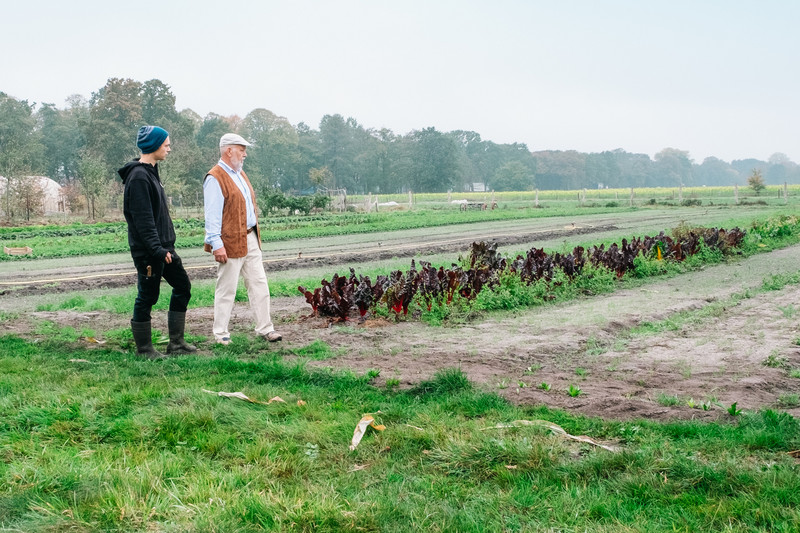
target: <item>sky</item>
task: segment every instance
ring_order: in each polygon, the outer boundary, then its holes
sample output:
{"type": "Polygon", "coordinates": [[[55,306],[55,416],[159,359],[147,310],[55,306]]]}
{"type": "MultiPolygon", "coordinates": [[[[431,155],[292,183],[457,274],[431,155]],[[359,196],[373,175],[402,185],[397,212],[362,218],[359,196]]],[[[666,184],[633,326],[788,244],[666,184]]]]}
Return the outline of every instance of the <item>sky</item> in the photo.
{"type": "Polygon", "coordinates": [[[469,130],[494,143],[525,143],[529,149],[595,152],[618,149],[653,156],[666,147],[686,150],[697,164],[712,156],[727,161],[751,158],[765,160],[779,152],[800,164],[800,1],[794,0],[280,0],[213,2],[206,0],[147,2],[25,0],[0,7],[0,91],[22,100],[65,107],[69,95],[91,96],[111,78],[159,79],[172,89],[178,110],[189,108],[200,114],[244,115],[263,107],[297,125],[300,121],[317,130],[322,116],[339,114],[371,129],[388,128],[398,135],[434,126],[438,131],[469,130]]]}

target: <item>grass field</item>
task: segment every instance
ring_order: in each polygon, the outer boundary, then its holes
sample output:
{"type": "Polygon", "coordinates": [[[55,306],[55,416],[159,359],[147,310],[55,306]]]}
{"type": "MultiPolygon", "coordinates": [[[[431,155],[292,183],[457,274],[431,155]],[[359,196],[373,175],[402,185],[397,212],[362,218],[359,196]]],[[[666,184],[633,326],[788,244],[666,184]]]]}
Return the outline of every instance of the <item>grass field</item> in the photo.
{"type": "MultiPolygon", "coordinates": [[[[138,360],[130,352],[130,331],[93,323],[81,329],[39,319],[35,336],[0,335],[0,531],[51,532],[128,531],[132,532],[381,531],[525,531],[604,532],[665,531],[792,532],[800,530],[800,493],[797,489],[800,424],[791,415],[775,410],[739,411],[734,404],[715,407],[728,413],[718,422],[675,421],[669,422],[603,420],[534,405],[518,406],[471,383],[459,368],[442,368],[433,378],[404,389],[375,370],[357,373],[309,365],[337,356],[333,347],[319,340],[297,347],[265,346],[247,336],[203,354],[154,363],[138,360]],[[384,430],[368,427],[358,447],[349,448],[358,421],[369,413],[384,430]],[[216,392],[242,392],[260,404],[222,396],[216,392]],[[105,346],[86,341],[100,334],[109,341],[105,346]],[[563,434],[593,439],[577,441],[563,434]]],[[[127,292],[105,307],[127,319],[133,297],[127,292]]],[[[0,323],[9,326],[21,318],[18,312],[4,311],[0,323]]],[[[205,288],[192,305],[210,306],[210,288],[205,288]]]]}
{"type": "MultiPolygon", "coordinates": [[[[615,207],[619,206],[632,207],[656,204],[668,204],[677,205],[682,202],[695,200],[695,205],[735,205],[738,199],[739,203],[750,203],[781,204],[785,202],[796,203],[800,190],[800,185],[787,185],[786,192],[787,196],[784,200],[784,186],[768,186],[757,195],[748,187],[677,187],[565,190],[520,191],[508,192],[463,192],[441,193],[412,193],[410,197],[414,206],[425,205],[442,207],[451,206],[453,201],[466,200],[470,202],[497,202],[498,205],[515,206],[529,205],[539,207],[548,207],[571,206],[575,207],[598,206],[615,203],[615,207]]],[[[395,202],[400,205],[409,205],[409,194],[379,195],[366,197],[381,203],[395,202]]],[[[357,206],[365,203],[365,197],[360,195],[348,196],[348,203],[357,206]]]]}
{"type": "Polygon", "coordinates": [[[297,353],[253,351],[252,346],[218,347],[213,357],[187,357],[155,365],[112,350],[79,348],[73,331],[54,331],[50,341],[35,344],[13,337],[0,338],[0,360],[4,370],[0,387],[0,525],[10,531],[614,531],[796,531],[800,521],[797,460],[787,453],[800,448],[800,426],[791,416],[771,411],[732,416],[730,424],[622,422],[588,419],[537,407],[515,407],[496,396],[476,390],[457,369],[445,369],[435,378],[408,391],[372,387],[370,372],[363,376],[304,368],[303,359],[327,356],[325,346],[312,344],[297,353]],[[354,451],[348,448],[357,422],[369,412],[386,428],[382,432],[370,428],[354,451]],[[619,449],[614,451],[568,439],[541,424],[540,419],[619,449]],[[249,397],[266,403],[256,404],[209,393],[243,391],[249,397]]]}

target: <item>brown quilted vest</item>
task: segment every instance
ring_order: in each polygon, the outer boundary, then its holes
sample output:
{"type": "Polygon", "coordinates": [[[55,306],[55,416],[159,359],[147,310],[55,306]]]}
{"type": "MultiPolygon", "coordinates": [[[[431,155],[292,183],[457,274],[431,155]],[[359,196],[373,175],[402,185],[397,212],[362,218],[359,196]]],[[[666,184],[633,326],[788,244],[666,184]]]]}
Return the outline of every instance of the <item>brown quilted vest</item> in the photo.
{"type": "MultiPolygon", "coordinates": [[[[237,258],[244,257],[247,253],[247,223],[246,202],[239,188],[233,180],[221,166],[216,165],[206,174],[213,176],[219,184],[224,198],[221,229],[221,238],[229,258],[237,258]]],[[[254,191],[245,173],[241,170],[240,174],[249,189],[256,214],[258,217],[258,211],[254,191]]],[[[259,228],[256,223],[256,235],[260,248],[261,244],[259,228]]],[[[204,244],[204,250],[212,252],[210,245],[204,244]]]]}

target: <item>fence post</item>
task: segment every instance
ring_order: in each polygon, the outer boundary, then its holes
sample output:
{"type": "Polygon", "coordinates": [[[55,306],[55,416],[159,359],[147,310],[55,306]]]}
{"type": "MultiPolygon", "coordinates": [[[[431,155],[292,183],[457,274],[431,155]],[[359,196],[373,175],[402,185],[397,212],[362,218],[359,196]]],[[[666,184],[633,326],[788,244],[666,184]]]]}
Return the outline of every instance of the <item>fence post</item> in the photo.
{"type": "Polygon", "coordinates": [[[682,203],[683,201],[682,188],[683,190],[682,184],[680,184],[679,187],[679,197],[678,199],[679,203],[682,203]]]}
{"type": "Polygon", "coordinates": [[[409,190],[408,195],[408,199],[409,209],[413,208],[412,207],[413,202],[412,199],[412,192],[413,191],[409,190]]]}
{"type": "Polygon", "coordinates": [[[630,190],[629,205],[629,207],[633,207],[634,190],[631,186],[630,190]]]}
{"type": "Polygon", "coordinates": [[[739,203],[738,185],[736,184],[734,184],[734,194],[735,204],[738,205],[739,203]]]}
{"type": "Polygon", "coordinates": [[[539,208],[539,192],[537,188],[535,191],[535,207],[539,208]]]}
{"type": "Polygon", "coordinates": [[[784,203],[787,204],[788,204],[788,183],[786,182],[784,182],[783,191],[783,195],[784,203]]]}

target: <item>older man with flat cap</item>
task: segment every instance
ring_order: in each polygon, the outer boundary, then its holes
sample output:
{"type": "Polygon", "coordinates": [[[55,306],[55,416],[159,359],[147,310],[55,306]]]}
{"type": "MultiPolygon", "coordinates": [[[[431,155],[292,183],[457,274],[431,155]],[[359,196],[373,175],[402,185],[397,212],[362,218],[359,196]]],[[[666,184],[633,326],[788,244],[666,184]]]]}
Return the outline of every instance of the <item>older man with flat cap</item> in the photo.
{"type": "Polygon", "coordinates": [[[157,126],[142,126],[137,133],[137,146],[143,154],[118,170],[124,186],[123,212],[128,225],[128,242],[138,277],[138,294],[134,304],[131,328],[138,355],[148,359],[162,359],[169,356],[158,352],[151,344],[151,310],[158,300],[162,278],[172,286],[168,315],[169,343],[166,350],[171,355],[195,353],[196,347],[185,342],[184,337],[186,309],[191,296],[191,284],[180,258],[175,250],[176,237],[169,211],[167,198],[159,175],[158,162],[163,161],[172,150],[168,132],[157,126]]]}
{"type": "Polygon", "coordinates": [[[205,219],[205,250],[211,252],[218,265],[214,304],[213,334],[218,344],[230,344],[229,322],[240,275],[244,278],[248,298],[255,320],[255,333],[270,342],[279,341],[282,337],[274,328],[270,312],[270,297],[266,274],[263,267],[257,205],[254,190],[243,169],[249,143],[242,136],[228,132],[220,138],[220,160],[206,175],[203,183],[205,219]]]}

